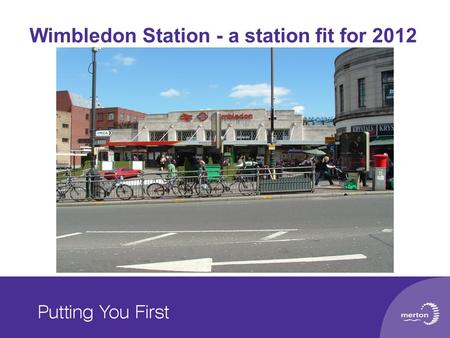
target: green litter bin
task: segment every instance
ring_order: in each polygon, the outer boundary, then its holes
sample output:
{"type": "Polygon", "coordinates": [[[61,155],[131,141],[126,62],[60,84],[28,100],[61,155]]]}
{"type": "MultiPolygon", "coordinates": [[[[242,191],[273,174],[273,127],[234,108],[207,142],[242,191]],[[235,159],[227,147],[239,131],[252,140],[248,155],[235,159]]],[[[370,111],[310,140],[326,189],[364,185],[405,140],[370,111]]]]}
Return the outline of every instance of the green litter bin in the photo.
{"type": "Polygon", "coordinates": [[[208,180],[211,181],[215,181],[220,180],[221,176],[221,166],[217,164],[211,164],[205,166],[207,174],[208,180]]]}
{"type": "Polygon", "coordinates": [[[358,190],[357,182],[354,180],[347,180],[344,184],[344,189],[347,190],[358,190]]]}

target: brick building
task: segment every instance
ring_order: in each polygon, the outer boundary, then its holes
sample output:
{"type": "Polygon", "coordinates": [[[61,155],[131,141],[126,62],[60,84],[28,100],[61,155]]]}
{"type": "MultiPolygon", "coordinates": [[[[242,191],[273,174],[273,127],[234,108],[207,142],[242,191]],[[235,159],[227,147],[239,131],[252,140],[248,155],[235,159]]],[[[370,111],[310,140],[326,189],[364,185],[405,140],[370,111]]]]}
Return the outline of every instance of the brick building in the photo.
{"type": "MultiPolygon", "coordinates": [[[[57,112],[67,112],[71,113],[70,124],[70,149],[72,154],[79,153],[83,147],[89,146],[90,130],[90,111],[91,103],[79,95],[71,93],[68,91],[57,91],[56,108],[57,112]]],[[[79,167],[82,162],[82,156],[71,155],[71,165],[74,167],[79,167]]]]}
{"type": "Polygon", "coordinates": [[[143,113],[119,107],[111,107],[109,108],[100,108],[96,109],[96,129],[110,129],[137,128],[138,120],[142,119],[147,115],[143,113]]]}
{"type": "Polygon", "coordinates": [[[62,111],[57,111],[56,128],[56,162],[57,168],[67,168],[71,166],[71,131],[70,133],[71,125],[71,113],[62,111]]]}
{"type": "MultiPolygon", "coordinates": [[[[82,164],[82,159],[86,157],[81,153],[82,148],[89,147],[91,135],[90,130],[91,101],[86,99],[81,96],[65,90],[66,91],[57,91],[57,97],[56,108],[58,114],[65,112],[70,113],[69,122],[65,121],[64,124],[70,124],[70,148],[68,153],[71,153],[71,166],[78,167],[82,164]]],[[[96,111],[96,129],[102,130],[109,129],[137,128],[138,120],[144,118],[146,114],[128,109],[117,107],[110,107],[106,108],[102,107],[98,104],[96,111]]],[[[57,139],[57,145],[64,143],[67,149],[67,142],[63,142],[62,137],[61,140],[57,139]]],[[[57,129],[62,127],[61,123],[57,121],[57,129]]],[[[68,138],[67,134],[64,139],[68,138]]],[[[67,116],[64,118],[67,120],[67,116]]]]}

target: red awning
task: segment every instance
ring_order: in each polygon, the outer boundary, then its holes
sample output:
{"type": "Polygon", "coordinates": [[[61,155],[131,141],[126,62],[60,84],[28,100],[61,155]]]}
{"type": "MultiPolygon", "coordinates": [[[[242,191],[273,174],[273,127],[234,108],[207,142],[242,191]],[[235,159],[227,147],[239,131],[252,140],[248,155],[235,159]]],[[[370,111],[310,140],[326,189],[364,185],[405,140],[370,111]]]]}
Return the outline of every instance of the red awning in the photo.
{"type": "Polygon", "coordinates": [[[120,141],[116,142],[108,142],[102,146],[105,146],[112,147],[117,146],[121,147],[138,146],[152,146],[150,147],[159,146],[171,146],[178,143],[180,141],[120,141]]]}

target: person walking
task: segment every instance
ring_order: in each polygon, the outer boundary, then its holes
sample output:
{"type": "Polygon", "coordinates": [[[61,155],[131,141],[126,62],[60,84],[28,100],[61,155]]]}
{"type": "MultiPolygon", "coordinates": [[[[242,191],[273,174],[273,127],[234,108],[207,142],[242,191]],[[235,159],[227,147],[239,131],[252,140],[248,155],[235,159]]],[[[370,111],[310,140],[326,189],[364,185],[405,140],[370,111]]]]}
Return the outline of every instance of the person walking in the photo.
{"type": "Polygon", "coordinates": [[[171,160],[168,166],[168,175],[169,179],[175,179],[177,175],[177,171],[176,166],[175,167],[176,162],[175,160],[171,160]]]}
{"type": "Polygon", "coordinates": [[[329,165],[329,160],[330,160],[328,156],[324,156],[320,162],[316,163],[316,174],[315,185],[318,186],[319,184],[320,179],[325,175],[328,180],[330,185],[334,185],[333,180],[332,182],[331,176],[329,171],[330,167],[334,167],[329,165]]]}

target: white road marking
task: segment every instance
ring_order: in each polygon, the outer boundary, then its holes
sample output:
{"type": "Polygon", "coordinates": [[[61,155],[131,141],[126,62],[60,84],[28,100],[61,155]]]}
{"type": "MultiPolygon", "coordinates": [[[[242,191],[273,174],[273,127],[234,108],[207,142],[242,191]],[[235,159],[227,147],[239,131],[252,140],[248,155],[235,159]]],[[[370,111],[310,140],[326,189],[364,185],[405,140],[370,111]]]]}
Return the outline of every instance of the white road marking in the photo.
{"type": "Polygon", "coordinates": [[[274,238],[279,237],[287,233],[287,231],[279,231],[277,232],[276,232],[261,239],[262,241],[274,239],[274,238]]]}
{"type": "Polygon", "coordinates": [[[55,238],[59,239],[63,238],[70,237],[78,235],[79,235],[83,234],[81,232],[77,232],[75,233],[67,234],[58,236],[55,238]]]}
{"type": "Polygon", "coordinates": [[[271,264],[300,263],[333,261],[354,260],[366,259],[367,257],[361,254],[353,254],[349,255],[329,256],[279,259],[259,260],[236,261],[220,262],[213,262],[212,258],[205,258],[179,261],[159,262],[155,263],[139,264],[121,266],[117,266],[117,268],[121,268],[145,270],[174,271],[183,272],[212,272],[212,266],[240,265],[271,264]]]}
{"type": "Polygon", "coordinates": [[[295,238],[293,239],[283,239],[267,240],[260,240],[255,242],[260,243],[265,243],[280,242],[284,242],[299,241],[303,241],[306,239],[300,238],[295,238]]]}
{"type": "Polygon", "coordinates": [[[393,229],[383,229],[382,232],[387,233],[392,233],[393,231],[393,229]]]}
{"type": "Polygon", "coordinates": [[[169,236],[176,235],[176,233],[172,232],[170,233],[168,233],[152,237],[127,243],[121,244],[123,246],[132,246],[155,240],[162,238],[168,237],[169,236]]]}
{"type": "Polygon", "coordinates": [[[238,265],[261,264],[269,264],[292,263],[316,262],[331,261],[353,260],[362,259],[366,259],[367,257],[361,254],[356,254],[354,255],[345,255],[331,256],[313,257],[282,259],[260,260],[237,261],[221,262],[217,262],[212,264],[213,266],[234,265],[238,265]]]}
{"type": "Polygon", "coordinates": [[[285,232],[294,231],[298,231],[298,229],[240,229],[233,230],[89,230],[85,233],[98,234],[124,234],[147,233],[166,233],[170,231],[178,233],[232,233],[237,232],[235,233],[244,232],[279,232],[283,231],[285,232]]]}

